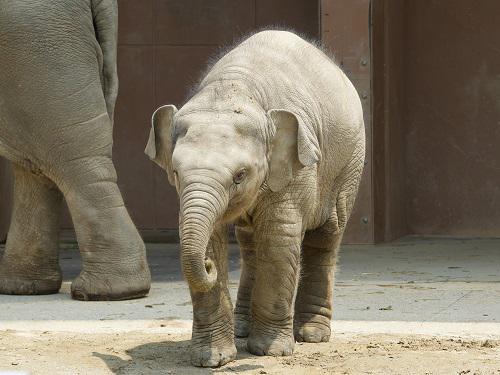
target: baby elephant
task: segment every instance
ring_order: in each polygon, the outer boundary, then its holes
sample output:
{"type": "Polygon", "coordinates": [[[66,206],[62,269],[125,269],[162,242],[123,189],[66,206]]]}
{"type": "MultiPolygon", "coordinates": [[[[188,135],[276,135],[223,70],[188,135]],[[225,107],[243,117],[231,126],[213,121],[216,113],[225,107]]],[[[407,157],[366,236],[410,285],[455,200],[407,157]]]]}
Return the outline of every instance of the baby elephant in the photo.
{"type": "Polygon", "coordinates": [[[256,355],[292,355],[295,341],[318,342],[329,340],[331,332],[333,277],[337,251],[355,199],[364,163],[365,138],[362,108],[356,90],[340,69],[319,49],[292,33],[283,31],[263,31],[252,36],[222,57],[210,70],[191,99],[178,111],[173,105],[162,106],[155,113],[146,154],[167,171],[169,182],[175,186],[180,197],[180,226],[182,267],[191,291],[194,314],[191,361],[196,366],[221,366],[236,357],[235,336],[248,337],[247,350],[256,355]],[[227,285],[227,225],[234,222],[243,260],[241,278],[234,315],[227,285]]]}

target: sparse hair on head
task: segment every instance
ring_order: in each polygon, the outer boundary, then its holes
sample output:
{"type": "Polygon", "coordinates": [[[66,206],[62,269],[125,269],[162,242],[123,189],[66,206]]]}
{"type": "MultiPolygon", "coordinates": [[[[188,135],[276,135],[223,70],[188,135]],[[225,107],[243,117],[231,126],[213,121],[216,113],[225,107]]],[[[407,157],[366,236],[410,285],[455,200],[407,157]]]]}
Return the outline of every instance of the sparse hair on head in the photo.
{"type": "Polygon", "coordinates": [[[190,88],[182,105],[189,101],[198,91],[201,83],[219,60],[229,52],[249,38],[257,33],[270,30],[279,31],[285,31],[293,33],[323,52],[329,59],[337,65],[333,52],[326,47],[320,40],[312,38],[292,28],[276,24],[262,27],[245,33],[233,38],[233,41],[227,44],[219,46],[215,52],[208,59],[205,67],[198,78],[193,83],[190,88]]]}

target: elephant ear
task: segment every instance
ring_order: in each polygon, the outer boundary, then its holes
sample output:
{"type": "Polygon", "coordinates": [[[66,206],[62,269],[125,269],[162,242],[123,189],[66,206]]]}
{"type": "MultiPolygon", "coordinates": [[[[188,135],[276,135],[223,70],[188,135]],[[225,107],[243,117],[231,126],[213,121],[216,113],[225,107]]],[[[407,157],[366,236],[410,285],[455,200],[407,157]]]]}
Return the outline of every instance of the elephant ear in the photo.
{"type": "Polygon", "coordinates": [[[303,167],[311,166],[318,162],[321,158],[321,153],[317,136],[314,132],[310,130],[298,116],[291,112],[284,110],[269,110],[268,117],[273,124],[276,130],[271,143],[271,150],[269,164],[269,168],[268,185],[272,191],[278,191],[287,186],[293,177],[295,172],[303,167]]]}
{"type": "Polygon", "coordinates": [[[145,151],[147,156],[167,172],[168,179],[171,184],[175,186],[175,181],[172,166],[172,154],[173,150],[172,135],[172,130],[173,118],[178,109],[173,105],[166,105],[157,109],[152,116],[152,127],[150,131],[149,139],[145,151]]]}

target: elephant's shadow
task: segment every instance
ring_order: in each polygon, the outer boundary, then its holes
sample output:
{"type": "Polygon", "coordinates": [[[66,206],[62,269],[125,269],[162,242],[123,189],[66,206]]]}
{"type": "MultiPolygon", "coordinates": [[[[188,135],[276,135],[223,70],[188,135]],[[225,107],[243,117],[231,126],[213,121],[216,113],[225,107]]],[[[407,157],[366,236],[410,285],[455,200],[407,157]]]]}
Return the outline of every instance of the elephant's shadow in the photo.
{"type": "Polygon", "coordinates": [[[126,350],[126,353],[131,359],[124,359],[117,355],[99,353],[93,351],[93,355],[103,360],[110,370],[115,374],[121,375],[142,374],[163,374],[187,375],[206,374],[215,374],[222,372],[230,371],[236,373],[244,373],[248,371],[254,373],[256,369],[263,368],[261,365],[243,364],[238,365],[238,360],[250,357],[253,357],[246,351],[244,342],[237,340],[238,356],[236,362],[232,362],[225,366],[219,369],[198,368],[191,365],[189,352],[190,340],[185,340],[181,341],[168,341],[154,342],[140,345],[126,350]]]}

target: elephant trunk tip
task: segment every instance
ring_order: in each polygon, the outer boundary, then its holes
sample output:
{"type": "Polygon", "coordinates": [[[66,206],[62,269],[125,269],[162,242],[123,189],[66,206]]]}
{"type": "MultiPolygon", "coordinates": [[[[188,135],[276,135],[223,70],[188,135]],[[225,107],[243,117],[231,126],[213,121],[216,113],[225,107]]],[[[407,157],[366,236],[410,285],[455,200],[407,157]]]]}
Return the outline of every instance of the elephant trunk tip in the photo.
{"type": "Polygon", "coordinates": [[[204,271],[201,279],[197,279],[188,273],[186,275],[188,282],[193,291],[205,293],[208,292],[216,285],[218,276],[217,269],[214,262],[211,259],[207,258],[204,261],[204,271]]]}
{"type": "Polygon", "coordinates": [[[206,286],[204,291],[206,292],[212,289],[215,285],[217,281],[217,269],[214,262],[210,259],[208,258],[206,259],[205,260],[205,269],[207,273],[207,279],[205,285],[206,286]]]}

